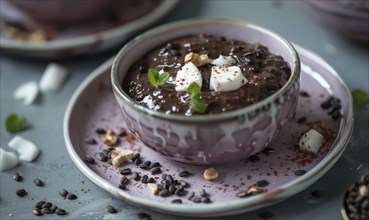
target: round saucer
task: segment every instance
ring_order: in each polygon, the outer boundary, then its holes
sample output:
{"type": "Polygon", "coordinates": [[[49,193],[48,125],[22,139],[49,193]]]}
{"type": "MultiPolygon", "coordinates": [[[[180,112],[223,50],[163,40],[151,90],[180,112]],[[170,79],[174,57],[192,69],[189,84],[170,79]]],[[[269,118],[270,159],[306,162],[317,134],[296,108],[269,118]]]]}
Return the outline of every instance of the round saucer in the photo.
{"type": "MultiPolygon", "coordinates": [[[[68,152],[74,162],[84,175],[97,185],[115,196],[131,204],[161,212],[174,215],[204,217],[229,215],[246,212],[280,202],[304,190],[326,173],[336,162],[343,152],[351,136],[353,128],[353,109],[351,96],[347,87],[340,77],[326,62],[316,55],[300,47],[296,46],[300,56],[302,65],[301,84],[301,91],[304,91],[299,98],[298,108],[294,119],[288,122],[281,134],[268,146],[268,150],[261,152],[250,158],[243,159],[234,163],[214,166],[219,173],[219,177],[213,181],[203,179],[203,171],[209,167],[193,166],[172,161],[162,157],[137,140],[126,128],[121,116],[121,111],[113,96],[110,81],[110,70],[112,59],[102,65],[87,77],[74,94],[65,113],[64,126],[64,136],[68,152]],[[162,197],[158,195],[153,195],[147,184],[132,180],[128,183],[124,191],[118,187],[122,176],[119,169],[114,168],[106,162],[102,162],[96,159],[94,164],[87,163],[84,159],[87,154],[93,156],[107,147],[103,142],[104,135],[96,133],[97,128],[111,129],[117,133],[126,131],[125,135],[120,138],[120,146],[140,153],[143,161],[159,162],[163,173],[172,175],[175,179],[186,181],[189,185],[182,196],[176,196],[162,197]],[[326,142],[316,155],[302,152],[298,148],[299,137],[310,128],[314,128],[325,136],[326,142]],[[329,96],[333,96],[341,101],[341,117],[335,119],[320,106],[329,96]],[[203,188],[212,202],[208,203],[196,203],[186,198],[193,191],[197,196],[203,188]],[[258,194],[241,198],[239,193],[252,189],[256,185],[262,192],[258,194]],[[187,177],[179,177],[179,171],[188,170],[192,174],[187,177]],[[91,146],[86,140],[93,138],[97,143],[91,146]],[[175,199],[181,199],[182,204],[175,204],[171,202],[175,199]]],[[[146,175],[153,178],[158,184],[161,180],[161,174],[152,174],[148,171],[140,168],[129,161],[123,167],[139,172],[141,176],[146,175]]]]}

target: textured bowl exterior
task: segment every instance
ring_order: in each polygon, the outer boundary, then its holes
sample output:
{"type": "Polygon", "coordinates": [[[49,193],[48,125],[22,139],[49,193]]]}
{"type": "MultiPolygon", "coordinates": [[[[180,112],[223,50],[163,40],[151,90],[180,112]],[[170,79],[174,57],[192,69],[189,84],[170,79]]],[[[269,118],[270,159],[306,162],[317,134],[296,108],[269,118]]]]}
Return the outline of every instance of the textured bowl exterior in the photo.
{"type": "Polygon", "coordinates": [[[278,35],[256,26],[237,21],[221,20],[191,20],[174,23],[156,28],[136,38],[121,50],[113,63],[112,72],[113,91],[123,113],[123,117],[129,129],[144,143],[155,151],[170,159],[181,162],[199,165],[206,165],[230,162],[247,157],[260,151],[279,133],[285,124],[295,114],[298,98],[300,71],[300,62],[297,54],[291,44],[278,35]],[[199,115],[193,116],[167,115],[147,109],[133,102],[123,90],[120,85],[130,65],[147,51],[174,38],[186,35],[204,33],[204,32],[253,43],[261,43],[265,45],[273,52],[282,55],[292,68],[292,74],[289,80],[283,88],[271,96],[253,105],[234,111],[212,115],[199,115]]]}
{"type": "Polygon", "coordinates": [[[369,43],[369,27],[368,23],[369,19],[369,1],[348,1],[344,2],[337,0],[326,1],[316,0],[308,0],[306,1],[300,1],[301,4],[304,10],[309,17],[316,22],[322,25],[329,30],[339,33],[344,36],[357,41],[365,43],[369,43]]]}

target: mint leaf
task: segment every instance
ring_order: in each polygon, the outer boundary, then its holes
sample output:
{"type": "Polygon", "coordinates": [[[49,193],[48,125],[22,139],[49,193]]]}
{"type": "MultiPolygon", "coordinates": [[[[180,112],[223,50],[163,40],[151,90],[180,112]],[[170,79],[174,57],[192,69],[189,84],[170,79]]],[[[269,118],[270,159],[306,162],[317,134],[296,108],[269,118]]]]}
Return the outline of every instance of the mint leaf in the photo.
{"type": "Polygon", "coordinates": [[[354,89],[356,90],[352,90],[351,95],[352,93],[354,103],[359,106],[364,106],[369,103],[369,95],[364,91],[360,89],[354,89]]]}
{"type": "Polygon", "coordinates": [[[201,97],[201,88],[197,83],[193,82],[194,83],[191,83],[187,89],[187,92],[190,94],[191,98],[190,102],[189,103],[191,109],[196,112],[203,113],[206,111],[208,105],[207,104],[201,97]]]}
{"type": "Polygon", "coordinates": [[[151,84],[156,88],[161,85],[165,84],[169,78],[169,73],[167,72],[163,72],[160,74],[159,75],[159,71],[153,68],[150,68],[148,72],[148,79],[151,84]]]}
{"type": "Polygon", "coordinates": [[[207,108],[207,104],[206,103],[203,99],[199,98],[192,98],[190,101],[190,107],[193,111],[201,113],[204,113],[205,112],[207,108]]]}
{"type": "Polygon", "coordinates": [[[6,129],[9,133],[13,133],[21,131],[25,129],[26,129],[27,125],[27,119],[24,117],[20,117],[16,114],[14,113],[12,113],[8,115],[5,121],[5,125],[6,129]]]}

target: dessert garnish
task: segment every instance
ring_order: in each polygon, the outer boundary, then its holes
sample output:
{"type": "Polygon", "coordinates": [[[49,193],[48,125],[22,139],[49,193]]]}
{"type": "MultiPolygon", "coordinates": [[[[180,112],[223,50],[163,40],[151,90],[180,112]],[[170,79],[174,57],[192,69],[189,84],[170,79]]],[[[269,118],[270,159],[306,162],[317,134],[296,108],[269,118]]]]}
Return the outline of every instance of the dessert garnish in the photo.
{"type": "Polygon", "coordinates": [[[151,84],[152,85],[156,88],[166,83],[169,78],[169,73],[167,72],[162,72],[160,73],[157,69],[151,68],[148,71],[148,79],[151,84]]]}
{"type": "Polygon", "coordinates": [[[32,142],[17,135],[12,138],[8,144],[9,147],[15,149],[20,154],[19,157],[20,160],[27,161],[29,162],[34,160],[39,154],[40,153],[40,149],[33,143],[32,142]]]}
{"type": "Polygon", "coordinates": [[[187,91],[189,94],[191,98],[189,104],[191,109],[196,112],[203,113],[206,111],[208,105],[207,104],[202,98],[201,95],[201,88],[196,82],[192,82],[187,89],[187,91]]]}
{"type": "Polygon", "coordinates": [[[313,129],[310,129],[310,130],[303,134],[301,138],[300,137],[299,146],[300,150],[307,152],[311,152],[312,153],[317,154],[321,146],[324,144],[325,140],[324,136],[317,131],[313,129]]]}
{"type": "Polygon", "coordinates": [[[7,132],[12,133],[18,132],[23,130],[27,128],[27,120],[26,118],[22,116],[18,116],[18,115],[14,113],[10,113],[7,117],[5,121],[5,125],[7,132]]]}

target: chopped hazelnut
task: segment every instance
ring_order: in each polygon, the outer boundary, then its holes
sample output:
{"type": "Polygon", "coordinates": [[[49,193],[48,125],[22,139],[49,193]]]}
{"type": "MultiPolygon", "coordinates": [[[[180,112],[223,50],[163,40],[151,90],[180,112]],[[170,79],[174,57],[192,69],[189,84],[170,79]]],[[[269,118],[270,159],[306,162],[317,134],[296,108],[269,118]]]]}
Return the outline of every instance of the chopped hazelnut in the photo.
{"type": "Polygon", "coordinates": [[[209,168],[205,170],[203,174],[203,177],[207,180],[215,180],[218,176],[218,171],[216,169],[212,168],[209,168]]]}
{"type": "Polygon", "coordinates": [[[208,64],[210,62],[207,54],[197,55],[199,54],[191,52],[185,55],[184,62],[187,63],[191,62],[197,67],[199,67],[208,64]]]}
{"type": "Polygon", "coordinates": [[[158,190],[158,188],[157,184],[153,183],[148,183],[148,185],[153,195],[157,194],[158,190]]]}
{"type": "Polygon", "coordinates": [[[122,148],[117,148],[111,152],[112,164],[114,167],[118,167],[122,165],[124,163],[129,161],[133,157],[134,153],[134,152],[130,150],[126,150],[122,148]]]}
{"type": "Polygon", "coordinates": [[[103,142],[110,147],[112,147],[116,145],[117,145],[119,140],[117,136],[112,130],[108,130],[105,136],[105,138],[103,142]]]}

